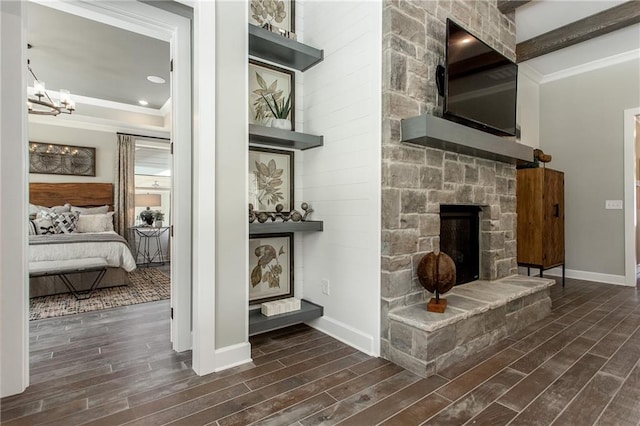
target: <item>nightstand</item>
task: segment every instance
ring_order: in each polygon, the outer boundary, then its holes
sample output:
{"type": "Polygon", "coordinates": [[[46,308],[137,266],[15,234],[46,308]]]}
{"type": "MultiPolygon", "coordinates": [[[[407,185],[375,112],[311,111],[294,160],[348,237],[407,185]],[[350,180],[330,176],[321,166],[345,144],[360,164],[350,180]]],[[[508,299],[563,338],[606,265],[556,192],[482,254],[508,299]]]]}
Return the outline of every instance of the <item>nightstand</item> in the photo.
{"type": "Polygon", "coordinates": [[[139,253],[142,257],[143,262],[138,264],[148,267],[153,263],[164,265],[165,261],[164,256],[162,251],[161,236],[169,230],[169,227],[131,227],[130,230],[132,234],[132,240],[136,247],[135,254],[135,258],[137,262],[139,253]],[[150,241],[155,241],[155,248],[152,243],[150,248],[150,241]]]}

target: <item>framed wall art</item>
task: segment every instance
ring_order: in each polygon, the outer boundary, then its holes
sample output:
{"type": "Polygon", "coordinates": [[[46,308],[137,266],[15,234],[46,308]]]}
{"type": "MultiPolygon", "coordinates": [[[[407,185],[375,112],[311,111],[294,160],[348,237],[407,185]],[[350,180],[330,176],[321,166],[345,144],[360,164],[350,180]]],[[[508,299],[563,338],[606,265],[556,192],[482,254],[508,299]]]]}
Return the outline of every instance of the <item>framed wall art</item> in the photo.
{"type": "Polygon", "coordinates": [[[285,106],[289,100],[290,111],[287,118],[291,121],[291,130],[294,130],[295,94],[295,73],[289,70],[250,59],[249,64],[249,124],[255,124],[269,126],[271,121],[275,118],[267,102],[271,103],[275,102],[280,106],[285,106]]]}
{"type": "Polygon", "coordinates": [[[30,142],[29,147],[29,157],[30,163],[29,172],[39,174],[71,175],[80,176],[96,176],[96,149],[92,147],[85,147],[34,142],[30,142]]]}
{"type": "Polygon", "coordinates": [[[294,203],[294,152],[265,148],[249,147],[249,203],[253,204],[255,211],[276,212],[276,204],[283,204],[283,212],[290,212],[294,203]]]}
{"type": "Polygon", "coordinates": [[[251,0],[249,11],[249,23],[261,27],[267,23],[287,31],[295,32],[295,0],[251,0]]]}
{"type": "Polygon", "coordinates": [[[249,271],[250,275],[249,292],[249,304],[258,304],[284,298],[293,297],[293,233],[284,233],[280,234],[260,234],[251,236],[249,240],[249,271]]]}

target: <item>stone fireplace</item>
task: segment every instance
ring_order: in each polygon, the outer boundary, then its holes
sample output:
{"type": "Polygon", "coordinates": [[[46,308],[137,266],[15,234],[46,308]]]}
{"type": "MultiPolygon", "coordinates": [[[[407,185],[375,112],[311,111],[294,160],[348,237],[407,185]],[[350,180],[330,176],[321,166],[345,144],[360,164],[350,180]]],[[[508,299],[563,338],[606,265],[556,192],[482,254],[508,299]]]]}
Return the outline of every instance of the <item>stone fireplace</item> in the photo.
{"type": "MultiPolygon", "coordinates": [[[[484,146],[484,140],[464,141],[465,150],[453,149],[438,141],[426,147],[403,142],[401,120],[424,115],[441,116],[441,103],[435,83],[436,66],[443,63],[446,19],[452,18],[507,57],[515,58],[515,26],[512,15],[502,15],[495,1],[470,2],[461,0],[416,2],[386,0],[383,12],[383,109],[382,166],[381,355],[416,373],[427,376],[548,314],[550,310],[548,291],[551,280],[538,281],[512,276],[517,274],[516,249],[516,171],[514,162],[501,155],[475,155],[476,146],[484,146]],[[442,225],[441,212],[443,206],[473,206],[478,209],[478,274],[481,281],[457,286],[444,296],[449,302],[446,314],[426,313],[426,302],[432,296],[419,285],[416,273],[417,264],[427,252],[442,250],[441,231],[442,225]]],[[[498,140],[499,145],[509,146],[514,140],[498,140]]]]}

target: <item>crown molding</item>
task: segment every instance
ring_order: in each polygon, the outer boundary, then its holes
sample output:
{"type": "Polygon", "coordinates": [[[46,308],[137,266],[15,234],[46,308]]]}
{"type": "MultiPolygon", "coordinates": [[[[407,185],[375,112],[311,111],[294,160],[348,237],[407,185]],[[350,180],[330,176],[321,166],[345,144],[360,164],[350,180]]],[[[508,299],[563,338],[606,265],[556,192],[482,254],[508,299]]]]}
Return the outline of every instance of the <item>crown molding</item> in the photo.
{"type": "Polygon", "coordinates": [[[138,125],[131,123],[88,116],[79,115],[74,113],[73,115],[62,115],[55,117],[35,115],[29,115],[29,123],[41,124],[71,128],[113,133],[122,132],[139,133],[143,132],[145,135],[166,138],[170,138],[171,133],[169,128],[149,125],[138,125]]]}
{"type": "Polygon", "coordinates": [[[640,61],[640,49],[636,49],[631,51],[626,52],[590,62],[577,66],[569,68],[543,76],[539,83],[539,84],[543,84],[573,76],[611,66],[634,60],[640,61]]]}
{"type": "MultiPolygon", "coordinates": [[[[168,102],[170,108],[170,99],[168,99],[161,109],[158,109],[134,105],[95,98],[72,94],[72,99],[76,102],[76,106],[81,104],[124,111],[133,113],[144,114],[154,116],[163,117],[167,114],[163,112],[168,102]]],[[[55,100],[59,99],[61,94],[57,91],[47,89],[47,93],[55,100]]],[[[28,95],[35,96],[35,92],[33,87],[29,86],[27,90],[28,95]]]]}

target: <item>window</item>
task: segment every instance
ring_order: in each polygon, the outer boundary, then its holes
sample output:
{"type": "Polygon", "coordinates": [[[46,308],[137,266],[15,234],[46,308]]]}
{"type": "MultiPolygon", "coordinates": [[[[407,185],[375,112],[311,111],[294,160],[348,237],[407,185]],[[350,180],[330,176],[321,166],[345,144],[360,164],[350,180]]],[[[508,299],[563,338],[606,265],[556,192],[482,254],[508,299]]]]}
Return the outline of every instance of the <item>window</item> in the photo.
{"type": "Polygon", "coordinates": [[[170,145],[168,141],[153,141],[140,139],[136,140],[135,161],[135,194],[156,194],[160,195],[160,205],[156,206],[135,206],[136,224],[140,224],[139,213],[148,207],[152,210],[158,210],[164,213],[163,225],[168,226],[171,222],[171,214],[170,210],[171,202],[171,171],[172,165],[170,149],[170,145]]]}

